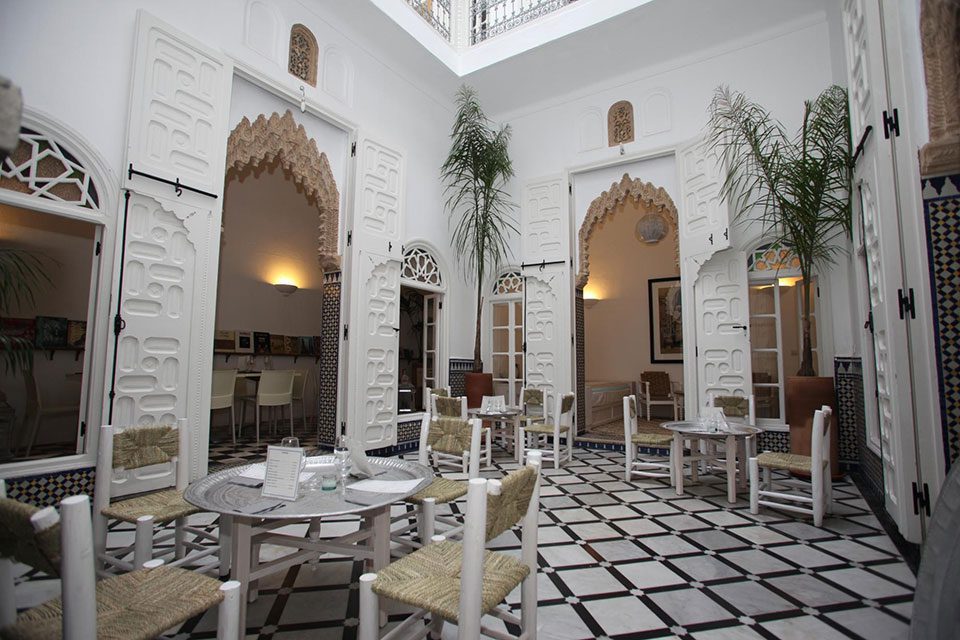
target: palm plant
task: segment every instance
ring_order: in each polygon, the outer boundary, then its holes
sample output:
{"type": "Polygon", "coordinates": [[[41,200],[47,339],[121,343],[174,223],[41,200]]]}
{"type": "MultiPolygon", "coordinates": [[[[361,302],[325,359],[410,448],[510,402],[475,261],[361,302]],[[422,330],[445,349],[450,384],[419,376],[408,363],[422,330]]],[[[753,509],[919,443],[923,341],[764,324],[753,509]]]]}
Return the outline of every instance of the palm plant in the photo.
{"type": "Polygon", "coordinates": [[[811,278],[815,271],[833,264],[838,253],[842,251],[841,236],[848,236],[851,229],[850,185],[852,161],[847,91],[833,84],[814,101],[805,101],[801,128],[793,138],[789,137],[781,123],[773,118],[767,110],[742,94],[721,86],[717,88],[709,109],[708,139],[711,147],[719,150],[728,171],[720,195],[732,205],[735,219],[745,217],[762,225],[762,233],[773,242],[790,248],[798,260],[802,279],[802,322],[803,352],[798,376],[814,376],[811,341],[810,304],[811,278]]]}
{"type": "Polygon", "coordinates": [[[482,303],[482,287],[486,275],[496,271],[500,267],[509,251],[507,243],[508,232],[518,232],[510,215],[515,206],[504,188],[514,173],[508,150],[511,133],[509,124],[496,129],[484,113],[475,90],[463,85],[456,94],[457,111],[451,135],[451,149],[441,168],[441,178],[445,184],[446,208],[452,219],[459,216],[452,234],[453,247],[468,282],[476,282],[476,325],[474,355],[474,372],[481,372],[480,338],[482,303]]]}
{"type": "MultiPolygon", "coordinates": [[[[34,294],[37,289],[51,283],[42,255],[27,250],[0,246],[0,316],[9,314],[15,308],[30,307],[34,306],[34,294]]],[[[34,343],[22,337],[7,334],[0,327],[0,360],[4,373],[14,374],[32,368],[34,343]]]]}

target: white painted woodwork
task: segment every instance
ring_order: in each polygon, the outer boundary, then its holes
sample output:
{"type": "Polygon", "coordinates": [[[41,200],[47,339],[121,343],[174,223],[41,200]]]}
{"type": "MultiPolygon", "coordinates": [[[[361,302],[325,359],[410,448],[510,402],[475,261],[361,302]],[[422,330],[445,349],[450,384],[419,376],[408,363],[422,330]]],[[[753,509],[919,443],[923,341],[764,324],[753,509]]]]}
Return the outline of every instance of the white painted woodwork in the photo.
{"type": "Polygon", "coordinates": [[[403,228],[402,212],[404,192],[403,158],[400,153],[368,138],[360,138],[357,143],[355,190],[346,288],[349,292],[347,323],[349,328],[346,344],[346,378],[349,382],[346,397],[346,433],[369,449],[396,445],[399,330],[399,309],[400,277],[403,257],[401,243],[403,228]]]}
{"type": "Polygon", "coordinates": [[[132,163],[135,169],[213,193],[215,198],[184,191],[178,196],[170,185],[124,172],[123,185],[130,193],[125,234],[122,238],[123,266],[119,311],[124,321],[117,348],[113,425],[174,424],[186,418],[189,440],[187,455],[192,480],[207,473],[212,348],[226,139],[232,68],[228,59],[140,10],[138,18],[124,168],[132,163]]]}
{"type": "Polygon", "coordinates": [[[729,207],[721,198],[720,193],[724,178],[721,158],[716,150],[709,149],[702,139],[698,138],[678,148],[676,154],[680,193],[678,205],[680,247],[682,256],[698,256],[703,255],[707,258],[714,253],[730,246],[729,231],[730,222],[729,207]]]}
{"type": "Polygon", "coordinates": [[[696,363],[698,393],[697,398],[699,408],[712,404],[712,397],[716,395],[737,395],[746,397],[752,394],[752,381],[749,332],[747,328],[749,317],[749,300],[745,252],[727,249],[716,254],[701,267],[694,289],[696,315],[696,341],[699,354],[696,363]]]}
{"type": "MultiPolygon", "coordinates": [[[[921,517],[913,513],[911,483],[917,479],[915,427],[912,410],[912,385],[906,323],[899,315],[898,290],[905,289],[897,211],[896,176],[892,145],[883,136],[883,111],[888,110],[883,44],[883,26],[879,3],[868,0],[845,0],[843,7],[843,30],[847,51],[851,122],[854,140],[859,140],[867,126],[873,126],[873,130],[855,167],[853,180],[855,215],[861,216],[870,309],[873,326],[873,363],[863,362],[864,367],[874,366],[884,480],[885,506],[907,540],[920,543],[922,536],[921,517]]],[[[865,402],[875,401],[866,392],[865,402]]]]}
{"type": "Polygon", "coordinates": [[[525,373],[524,386],[545,389],[545,406],[551,406],[557,395],[573,391],[574,352],[573,333],[573,286],[570,262],[571,256],[571,240],[568,181],[564,174],[532,181],[524,185],[521,198],[521,255],[524,279],[524,317],[523,321],[526,350],[524,361],[525,373]]]}

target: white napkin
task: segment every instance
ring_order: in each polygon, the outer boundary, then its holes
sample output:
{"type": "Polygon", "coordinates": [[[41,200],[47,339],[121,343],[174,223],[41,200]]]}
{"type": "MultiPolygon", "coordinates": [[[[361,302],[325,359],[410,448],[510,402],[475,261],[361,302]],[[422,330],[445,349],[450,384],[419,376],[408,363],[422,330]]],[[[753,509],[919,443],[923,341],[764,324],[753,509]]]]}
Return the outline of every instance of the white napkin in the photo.
{"type": "Polygon", "coordinates": [[[402,493],[411,491],[419,485],[421,480],[417,479],[407,480],[398,480],[394,481],[388,480],[374,480],[364,480],[354,483],[349,486],[350,490],[381,493],[402,493]]]}
{"type": "Polygon", "coordinates": [[[370,478],[377,474],[367,457],[362,443],[356,440],[346,438],[346,443],[350,452],[351,462],[351,471],[349,475],[362,478],[370,478]]]}

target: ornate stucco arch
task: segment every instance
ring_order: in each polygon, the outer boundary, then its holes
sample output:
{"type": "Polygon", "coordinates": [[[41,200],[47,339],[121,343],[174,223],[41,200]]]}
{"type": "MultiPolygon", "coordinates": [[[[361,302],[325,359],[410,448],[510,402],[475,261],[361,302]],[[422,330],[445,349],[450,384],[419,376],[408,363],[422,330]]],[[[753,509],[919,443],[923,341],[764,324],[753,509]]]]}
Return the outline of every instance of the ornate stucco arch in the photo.
{"type": "Polygon", "coordinates": [[[626,172],[619,182],[614,182],[608,190],[604,192],[591,203],[579,232],[579,246],[580,266],[576,286],[580,288],[585,286],[589,278],[590,252],[590,243],[593,231],[623,202],[631,196],[638,204],[642,204],[653,212],[662,214],[673,228],[674,245],[677,264],[679,265],[678,213],[675,205],[668,193],[662,188],[638,179],[632,179],[626,172]]]}
{"type": "Polygon", "coordinates": [[[226,166],[228,171],[240,171],[247,167],[278,161],[280,165],[302,189],[307,198],[317,206],[319,215],[318,234],[318,260],[323,271],[338,271],[340,267],[340,257],[338,253],[339,193],[326,155],[318,150],[315,140],[308,136],[303,126],[296,123],[291,111],[287,110],[282,116],[274,112],[268,119],[262,114],[252,123],[245,116],[231,133],[228,140],[226,166]]]}

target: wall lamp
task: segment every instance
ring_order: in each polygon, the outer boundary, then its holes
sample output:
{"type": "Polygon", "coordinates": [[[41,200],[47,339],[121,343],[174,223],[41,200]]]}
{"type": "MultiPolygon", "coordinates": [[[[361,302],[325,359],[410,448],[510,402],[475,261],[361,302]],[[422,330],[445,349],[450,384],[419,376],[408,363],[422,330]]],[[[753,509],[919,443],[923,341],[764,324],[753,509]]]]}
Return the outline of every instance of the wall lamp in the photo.
{"type": "Polygon", "coordinates": [[[282,295],[287,296],[293,293],[298,290],[298,286],[294,284],[290,283],[274,283],[273,285],[282,295]]]}

